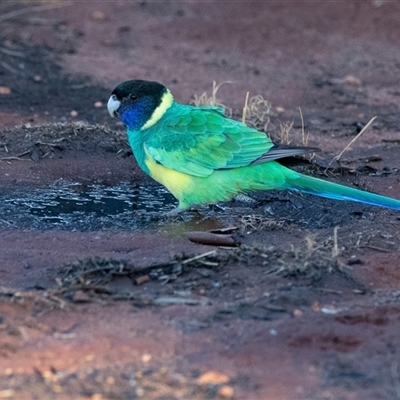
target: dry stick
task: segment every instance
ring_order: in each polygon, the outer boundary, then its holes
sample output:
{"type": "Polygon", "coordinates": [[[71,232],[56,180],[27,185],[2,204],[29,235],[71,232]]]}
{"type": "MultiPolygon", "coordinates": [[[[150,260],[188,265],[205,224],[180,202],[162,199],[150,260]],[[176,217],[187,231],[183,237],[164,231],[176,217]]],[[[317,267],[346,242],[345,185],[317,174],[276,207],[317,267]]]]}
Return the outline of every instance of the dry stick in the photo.
{"type": "Polygon", "coordinates": [[[7,55],[17,57],[23,57],[24,55],[24,53],[22,52],[11,50],[6,48],[0,47],[0,52],[7,55]]]}
{"type": "Polygon", "coordinates": [[[37,6],[29,7],[14,11],[8,13],[1,16],[0,17],[0,22],[9,19],[22,15],[34,12],[38,12],[53,9],[65,7],[74,4],[71,2],[65,2],[62,4],[53,4],[49,5],[37,6]]]}
{"type": "Polygon", "coordinates": [[[245,102],[242,115],[242,123],[244,123],[245,125],[246,117],[247,110],[249,95],[249,90],[246,94],[245,102]]]}
{"type": "Polygon", "coordinates": [[[307,135],[305,134],[304,121],[303,114],[301,109],[299,106],[299,110],[302,126],[302,144],[303,146],[307,146],[308,145],[309,133],[307,135]]]}
{"type": "Polygon", "coordinates": [[[12,73],[18,73],[18,71],[10,66],[6,63],[4,62],[0,62],[0,65],[4,67],[2,68],[4,68],[11,72],[12,73]]]}
{"type": "Polygon", "coordinates": [[[216,81],[213,81],[212,91],[211,98],[211,104],[209,105],[215,106],[217,101],[216,100],[216,95],[218,90],[220,86],[221,85],[216,86],[216,81]]]}
{"type": "Polygon", "coordinates": [[[15,156],[7,156],[9,157],[4,157],[0,158],[0,161],[11,161],[15,160],[20,161],[30,161],[29,159],[25,159],[15,156]]]}
{"type": "Polygon", "coordinates": [[[390,143],[400,143],[400,139],[382,139],[383,142],[390,143]]]}
{"type": "Polygon", "coordinates": [[[305,145],[304,141],[305,137],[304,124],[304,120],[303,115],[301,109],[301,107],[299,107],[299,111],[301,120],[301,125],[302,141],[302,145],[305,145]]]}
{"type": "Polygon", "coordinates": [[[334,157],[328,165],[328,167],[331,165],[334,160],[335,160],[339,161],[344,152],[363,134],[371,125],[375,120],[378,117],[376,116],[372,118],[371,119],[363,128],[349,143],[340,153],[340,154],[334,157]]]}
{"type": "Polygon", "coordinates": [[[213,250],[193,257],[185,260],[180,263],[183,264],[187,264],[193,261],[198,260],[205,257],[209,256],[214,255],[216,254],[216,250],[213,250]]]}
{"type": "Polygon", "coordinates": [[[339,255],[338,242],[338,226],[335,226],[334,228],[333,235],[333,239],[334,243],[332,251],[332,256],[335,262],[336,262],[339,255]]]}
{"type": "Polygon", "coordinates": [[[391,252],[391,250],[383,248],[377,246],[369,245],[361,245],[363,246],[359,246],[359,248],[366,248],[378,251],[380,252],[389,253],[391,252]]]}

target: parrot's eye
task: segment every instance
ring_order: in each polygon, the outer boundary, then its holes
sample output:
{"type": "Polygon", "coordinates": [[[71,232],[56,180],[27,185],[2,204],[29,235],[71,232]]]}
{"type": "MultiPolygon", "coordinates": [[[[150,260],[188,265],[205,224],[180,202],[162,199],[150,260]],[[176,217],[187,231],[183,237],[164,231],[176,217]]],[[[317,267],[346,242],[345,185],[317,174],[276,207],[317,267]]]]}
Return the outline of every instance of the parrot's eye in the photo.
{"type": "Polygon", "coordinates": [[[137,100],[137,96],[136,96],[132,94],[129,95],[130,100],[134,101],[137,100]]]}

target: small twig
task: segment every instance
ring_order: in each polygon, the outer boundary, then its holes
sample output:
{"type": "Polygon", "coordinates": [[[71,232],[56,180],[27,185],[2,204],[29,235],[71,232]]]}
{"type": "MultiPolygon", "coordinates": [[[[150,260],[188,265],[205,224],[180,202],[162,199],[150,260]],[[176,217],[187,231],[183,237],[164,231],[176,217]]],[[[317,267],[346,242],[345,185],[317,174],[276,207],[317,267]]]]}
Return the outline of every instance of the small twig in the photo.
{"type": "Polygon", "coordinates": [[[219,263],[218,262],[214,262],[202,260],[201,259],[200,263],[207,266],[214,267],[218,267],[219,265],[219,263]]]}
{"type": "Polygon", "coordinates": [[[301,120],[301,126],[302,140],[302,144],[304,144],[304,120],[302,112],[301,107],[299,107],[299,111],[301,120]]]}
{"type": "Polygon", "coordinates": [[[10,72],[15,74],[19,72],[18,71],[10,66],[10,65],[4,62],[0,62],[0,65],[4,68],[10,72]]]}
{"type": "Polygon", "coordinates": [[[305,130],[305,128],[303,114],[301,109],[299,106],[299,110],[301,121],[301,126],[302,144],[303,146],[307,146],[308,142],[309,135],[308,133],[306,137],[305,130]]]}
{"type": "Polygon", "coordinates": [[[0,158],[0,161],[8,161],[12,160],[25,161],[30,161],[29,159],[25,159],[21,158],[21,157],[31,153],[30,149],[25,151],[16,156],[9,156],[0,158]]]}
{"type": "Polygon", "coordinates": [[[39,141],[35,142],[35,145],[40,145],[54,147],[59,147],[59,143],[67,139],[63,138],[63,137],[58,139],[53,143],[49,142],[45,142],[39,141]]]}
{"type": "Polygon", "coordinates": [[[31,150],[25,150],[25,151],[21,153],[16,157],[21,157],[31,153],[31,150]]]}
{"type": "Polygon", "coordinates": [[[4,54],[16,57],[23,57],[24,55],[24,53],[22,52],[12,50],[2,47],[0,47],[0,52],[4,54]]]}
{"type": "Polygon", "coordinates": [[[0,158],[0,161],[10,161],[14,160],[21,161],[30,161],[29,159],[25,159],[17,156],[7,156],[9,157],[4,157],[0,158]]]}
{"type": "Polygon", "coordinates": [[[334,228],[333,239],[334,243],[332,251],[332,256],[335,261],[336,261],[339,255],[338,242],[338,233],[337,235],[338,230],[338,226],[335,226],[334,228]]]}
{"type": "Polygon", "coordinates": [[[335,156],[328,165],[328,169],[333,162],[335,160],[339,161],[344,152],[364,133],[371,125],[375,120],[378,117],[376,116],[372,118],[371,119],[363,128],[349,143],[339,154],[340,155],[335,156]]]}
{"type": "Polygon", "coordinates": [[[332,289],[328,288],[318,288],[318,290],[325,293],[329,293],[341,295],[343,294],[343,291],[339,290],[332,289]]]}
{"type": "Polygon", "coordinates": [[[189,259],[187,259],[181,262],[183,264],[187,264],[193,261],[198,260],[205,257],[216,254],[216,250],[212,250],[214,251],[207,252],[193,257],[189,259]]]}
{"type": "Polygon", "coordinates": [[[387,249],[376,246],[370,245],[361,245],[363,246],[359,246],[359,248],[367,248],[373,250],[380,251],[378,252],[390,253],[391,251],[387,249]]]}
{"type": "Polygon", "coordinates": [[[383,142],[388,143],[400,143],[400,139],[382,139],[383,142]]]}
{"type": "Polygon", "coordinates": [[[246,116],[248,104],[249,95],[249,91],[248,90],[246,94],[245,103],[243,108],[242,117],[242,123],[245,123],[246,121],[246,116]]]}

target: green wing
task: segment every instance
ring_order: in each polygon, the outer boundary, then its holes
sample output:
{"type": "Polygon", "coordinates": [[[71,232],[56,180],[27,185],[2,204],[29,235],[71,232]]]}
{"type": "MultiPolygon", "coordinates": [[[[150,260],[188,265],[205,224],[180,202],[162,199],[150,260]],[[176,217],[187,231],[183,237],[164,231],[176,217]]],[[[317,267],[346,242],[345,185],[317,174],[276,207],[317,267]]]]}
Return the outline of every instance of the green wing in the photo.
{"type": "Polygon", "coordinates": [[[262,157],[265,163],[264,157],[274,145],[267,135],[251,128],[240,122],[225,117],[220,109],[213,107],[194,107],[175,103],[163,117],[159,124],[155,125],[145,141],[146,149],[155,160],[167,167],[178,171],[196,176],[208,176],[215,170],[236,168],[250,165],[262,157]]]}

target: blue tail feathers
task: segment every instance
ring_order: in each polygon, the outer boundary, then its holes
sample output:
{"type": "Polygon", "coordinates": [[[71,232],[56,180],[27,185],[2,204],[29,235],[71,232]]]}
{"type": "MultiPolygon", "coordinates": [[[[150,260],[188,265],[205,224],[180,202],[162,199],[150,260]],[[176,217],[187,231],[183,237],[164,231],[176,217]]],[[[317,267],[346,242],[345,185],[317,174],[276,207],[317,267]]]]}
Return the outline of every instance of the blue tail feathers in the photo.
{"type": "Polygon", "coordinates": [[[301,192],[337,200],[346,200],[384,207],[400,211],[400,200],[395,199],[380,195],[348,187],[316,178],[300,174],[296,172],[292,171],[294,173],[289,175],[286,180],[286,188],[292,190],[297,190],[301,192]]]}

